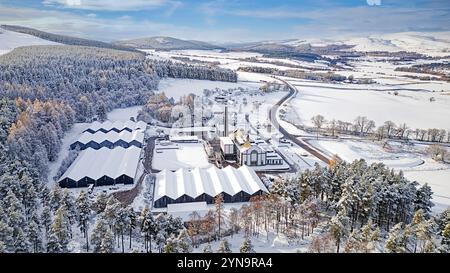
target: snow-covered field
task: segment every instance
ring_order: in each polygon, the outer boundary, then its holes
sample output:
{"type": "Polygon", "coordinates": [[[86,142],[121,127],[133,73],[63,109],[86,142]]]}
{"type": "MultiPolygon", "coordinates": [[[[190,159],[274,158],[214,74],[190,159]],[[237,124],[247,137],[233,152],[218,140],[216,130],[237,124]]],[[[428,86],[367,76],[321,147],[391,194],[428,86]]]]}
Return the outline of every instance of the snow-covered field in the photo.
{"type": "Polygon", "coordinates": [[[240,87],[253,90],[259,88],[260,84],[254,83],[240,82],[236,83],[201,80],[183,79],[177,79],[167,78],[161,80],[159,86],[158,92],[164,92],[168,98],[173,97],[176,101],[183,96],[187,95],[191,93],[200,96],[203,94],[203,89],[217,89],[215,88],[224,89],[232,89],[240,87]]]}
{"type": "Polygon", "coordinates": [[[379,91],[358,90],[344,89],[335,89],[328,87],[298,87],[299,93],[292,101],[293,106],[301,120],[301,122],[307,125],[311,125],[311,117],[318,114],[322,115],[328,120],[334,119],[351,122],[358,116],[365,116],[370,119],[374,120],[377,125],[382,125],[385,121],[390,120],[397,124],[405,123],[411,128],[420,128],[426,129],[431,128],[450,129],[450,96],[439,93],[407,91],[399,91],[397,96],[393,92],[379,91]],[[435,102],[430,102],[431,97],[435,98],[435,102]]]}
{"type": "Polygon", "coordinates": [[[15,48],[23,46],[42,45],[57,45],[60,43],[51,42],[31,35],[14,32],[10,31],[0,28],[0,55],[6,54],[15,48]]]}
{"type": "Polygon", "coordinates": [[[339,157],[348,162],[363,158],[370,164],[376,162],[381,162],[391,168],[399,169],[415,167],[424,163],[424,162],[419,155],[410,153],[397,153],[389,150],[389,148],[383,148],[382,145],[375,143],[366,141],[348,140],[310,140],[309,143],[321,150],[325,152],[331,156],[335,154],[339,155],[339,157]]]}
{"type": "Polygon", "coordinates": [[[409,171],[404,171],[404,176],[411,180],[415,180],[421,184],[428,183],[432,189],[434,193],[432,202],[436,205],[431,209],[435,212],[441,212],[450,207],[450,169],[446,169],[442,170],[431,170],[409,171]]]}

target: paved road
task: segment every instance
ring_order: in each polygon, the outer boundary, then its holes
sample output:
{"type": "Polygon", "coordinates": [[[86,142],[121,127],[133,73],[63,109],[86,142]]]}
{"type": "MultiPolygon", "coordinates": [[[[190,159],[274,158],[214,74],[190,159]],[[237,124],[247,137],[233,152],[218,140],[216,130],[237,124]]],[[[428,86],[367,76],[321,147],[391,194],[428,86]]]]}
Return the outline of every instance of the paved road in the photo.
{"type": "Polygon", "coordinates": [[[293,97],[298,94],[297,88],[291,84],[277,77],[273,77],[276,79],[286,84],[290,89],[289,93],[285,96],[272,107],[269,112],[269,116],[272,123],[279,130],[281,134],[283,134],[285,138],[291,141],[310,153],[318,158],[325,163],[328,164],[330,163],[330,159],[325,155],[309,144],[296,136],[291,134],[277,122],[277,112],[278,108],[293,97]]]}

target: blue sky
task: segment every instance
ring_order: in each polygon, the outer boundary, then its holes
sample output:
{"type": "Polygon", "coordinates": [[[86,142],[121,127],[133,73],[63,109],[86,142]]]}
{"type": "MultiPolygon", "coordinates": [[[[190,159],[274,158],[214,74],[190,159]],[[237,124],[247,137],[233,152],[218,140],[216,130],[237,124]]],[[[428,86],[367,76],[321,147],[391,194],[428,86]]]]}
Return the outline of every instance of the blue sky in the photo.
{"type": "Polygon", "coordinates": [[[355,36],[382,33],[412,31],[421,31],[425,32],[450,30],[450,0],[326,0],[288,0],[284,1],[268,0],[130,0],[0,0],[0,24],[18,24],[57,33],[78,36],[106,41],[149,36],[171,36],[179,38],[221,42],[231,41],[236,42],[263,40],[276,40],[296,38],[330,38],[346,36],[355,36]]]}

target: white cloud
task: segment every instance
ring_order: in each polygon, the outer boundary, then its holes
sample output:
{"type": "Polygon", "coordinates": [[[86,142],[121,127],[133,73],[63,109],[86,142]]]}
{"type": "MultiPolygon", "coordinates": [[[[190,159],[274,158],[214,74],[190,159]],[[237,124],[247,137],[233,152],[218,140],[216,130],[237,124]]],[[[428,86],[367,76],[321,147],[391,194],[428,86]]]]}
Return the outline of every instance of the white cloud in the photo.
{"type": "MultiPolygon", "coordinates": [[[[375,9],[369,6],[351,7],[341,7],[330,10],[312,10],[290,9],[283,7],[268,9],[241,10],[236,5],[228,9],[224,0],[216,0],[213,5],[204,5],[202,11],[206,17],[206,23],[198,27],[193,27],[178,23],[173,23],[169,20],[165,23],[154,21],[150,18],[140,19],[127,16],[111,18],[105,18],[99,15],[82,15],[67,9],[50,10],[30,8],[14,8],[0,5],[0,20],[2,24],[14,24],[37,28],[49,32],[106,41],[153,36],[171,36],[183,39],[192,39],[210,41],[221,41],[225,42],[236,41],[275,40],[293,38],[329,38],[337,36],[356,35],[410,31],[450,31],[450,8],[426,8],[422,9],[412,8],[396,8],[384,6],[375,9]],[[300,19],[298,24],[292,23],[279,28],[275,31],[253,26],[249,26],[244,23],[237,26],[230,26],[222,22],[220,17],[229,17],[238,16],[254,18],[262,18],[272,21],[286,19],[300,19]]],[[[162,15],[167,11],[162,10],[162,15]]]]}
{"type": "Polygon", "coordinates": [[[17,8],[1,6],[0,11],[1,24],[19,25],[34,28],[53,33],[85,38],[106,41],[112,41],[126,39],[131,39],[140,37],[163,36],[170,36],[183,39],[189,39],[209,41],[230,41],[242,39],[259,39],[258,35],[251,31],[244,28],[224,28],[204,29],[200,31],[196,28],[189,27],[184,25],[163,23],[156,22],[148,20],[137,20],[132,17],[126,15],[121,17],[104,19],[106,18],[79,15],[68,12],[64,10],[42,10],[30,8],[17,8]]]}
{"type": "Polygon", "coordinates": [[[381,5],[381,0],[367,0],[367,4],[371,6],[376,6],[374,5],[379,6],[381,5]]]}
{"type": "Polygon", "coordinates": [[[52,6],[70,8],[74,9],[95,10],[122,11],[154,9],[168,4],[173,3],[173,1],[167,0],[44,0],[42,3],[45,5],[52,6]]]}

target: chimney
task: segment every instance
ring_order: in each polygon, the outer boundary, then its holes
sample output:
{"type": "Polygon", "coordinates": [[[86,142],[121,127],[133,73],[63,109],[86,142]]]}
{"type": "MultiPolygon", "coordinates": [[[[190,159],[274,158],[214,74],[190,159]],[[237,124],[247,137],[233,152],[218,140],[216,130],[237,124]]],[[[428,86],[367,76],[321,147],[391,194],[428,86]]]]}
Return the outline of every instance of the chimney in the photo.
{"type": "Polygon", "coordinates": [[[225,137],[229,135],[228,128],[228,107],[226,104],[224,112],[224,135],[225,137]]]}

